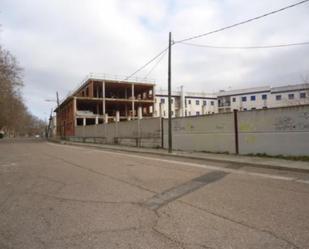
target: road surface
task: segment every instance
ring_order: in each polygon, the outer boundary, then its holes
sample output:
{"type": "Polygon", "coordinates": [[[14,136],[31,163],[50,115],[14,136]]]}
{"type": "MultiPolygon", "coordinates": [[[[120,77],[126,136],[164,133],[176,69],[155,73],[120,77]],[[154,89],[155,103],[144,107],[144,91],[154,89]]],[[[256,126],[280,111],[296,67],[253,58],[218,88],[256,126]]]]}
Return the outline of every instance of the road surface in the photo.
{"type": "Polygon", "coordinates": [[[265,249],[288,248],[309,248],[309,175],[289,172],[245,167],[235,164],[198,161],[110,151],[50,143],[39,140],[0,140],[0,248],[28,249],[97,248],[127,248],[138,249],[186,248],[190,249],[213,248],[261,248],[265,249]]]}

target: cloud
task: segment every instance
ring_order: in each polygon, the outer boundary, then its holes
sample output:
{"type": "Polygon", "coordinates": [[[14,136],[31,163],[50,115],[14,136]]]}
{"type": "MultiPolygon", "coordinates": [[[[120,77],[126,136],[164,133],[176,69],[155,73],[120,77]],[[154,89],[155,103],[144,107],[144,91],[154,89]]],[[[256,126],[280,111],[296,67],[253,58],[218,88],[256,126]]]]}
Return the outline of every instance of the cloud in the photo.
{"type": "MultiPolygon", "coordinates": [[[[31,111],[41,117],[46,116],[53,104],[43,100],[55,97],[55,92],[59,91],[60,96],[65,96],[68,91],[73,89],[89,72],[95,72],[122,75],[129,75],[153,56],[167,46],[168,32],[172,31],[175,40],[202,33],[276,9],[294,2],[290,0],[270,1],[265,0],[257,1],[233,0],[216,1],[212,0],[146,0],[142,1],[134,0],[123,1],[119,0],[95,0],[89,1],[77,0],[55,1],[39,0],[3,0],[1,4],[2,33],[0,33],[0,42],[16,56],[25,70],[25,86],[24,96],[31,111]]],[[[309,53],[309,46],[267,50],[237,51],[198,48],[178,44],[173,47],[173,86],[184,85],[186,90],[213,92],[220,89],[256,86],[268,84],[279,85],[299,83],[303,76],[309,75],[309,61],[305,55],[309,53]]],[[[196,40],[195,43],[226,46],[263,45],[306,41],[309,33],[308,18],[309,4],[305,4],[286,11],[234,29],[196,40]]],[[[165,88],[167,79],[167,55],[149,77],[155,78],[159,86],[165,88]]],[[[146,76],[151,66],[140,72],[138,76],[146,76]]]]}

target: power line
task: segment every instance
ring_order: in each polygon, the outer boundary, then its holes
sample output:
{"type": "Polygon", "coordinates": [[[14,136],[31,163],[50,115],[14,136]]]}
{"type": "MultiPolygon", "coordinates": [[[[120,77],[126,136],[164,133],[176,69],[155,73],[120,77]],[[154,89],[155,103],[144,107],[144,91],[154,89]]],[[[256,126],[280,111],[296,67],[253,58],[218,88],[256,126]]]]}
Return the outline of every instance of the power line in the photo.
{"type": "Polygon", "coordinates": [[[146,67],[155,60],[168,50],[168,48],[166,48],[159,53],[146,63],[130,75],[123,80],[128,80],[132,77],[137,73],[139,72],[146,67]]]}
{"type": "MultiPolygon", "coordinates": [[[[194,36],[188,38],[173,42],[172,45],[174,45],[178,43],[182,43],[191,40],[206,36],[223,31],[229,29],[248,23],[265,17],[282,11],[305,3],[309,1],[309,0],[304,0],[291,5],[287,6],[274,11],[272,11],[256,17],[248,19],[244,21],[237,23],[218,29],[209,32],[194,36]]],[[[123,80],[127,80],[129,79],[142,70],[168,50],[168,48],[166,48],[160,52],[150,60],[137,70],[123,80]]]]}
{"type": "Polygon", "coordinates": [[[157,66],[158,66],[165,56],[167,51],[166,51],[161,55],[161,59],[160,57],[159,59],[155,64],[149,71],[146,75],[145,78],[147,78],[157,66]]]}
{"type": "Polygon", "coordinates": [[[221,28],[205,33],[180,40],[179,41],[175,41],[175,43],[178,43],[187,41],[199,38],[223,31],[228,29],[232,28],[248,23],[265,17],[285,10],[291,8],[305,3],[309,1],[309,0],[304,0],[291,5],[289,5],[287,6],[274,11],[272,11],[256,17],[248,19],[244,21],[237,23],[221,28]]]}
{"type": "Polygon", "coordinates": [[[284,44],[271,45],[259,46],[216,46],[204,44],[198,44],[183,42],[178,42],[181,44],[191,46],[208,48],[213,49],[264,49],[275,48],[279,48],[295,46],[309,45],[309,42],[294,43],[284,44]]]}

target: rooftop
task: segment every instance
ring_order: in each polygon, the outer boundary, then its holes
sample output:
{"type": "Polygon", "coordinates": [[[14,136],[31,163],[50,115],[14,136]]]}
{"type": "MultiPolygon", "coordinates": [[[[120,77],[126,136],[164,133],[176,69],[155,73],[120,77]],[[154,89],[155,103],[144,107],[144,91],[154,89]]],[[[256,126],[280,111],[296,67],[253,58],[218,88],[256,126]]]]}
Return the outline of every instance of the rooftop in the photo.
{"type": "Polygon", "coordinates": [[[271,88],[271,92],[277,92],[288,91],[305,90],[305,89],[309,90],[309,83],[306,83],[304,84],[290,85],[278,87],[275,87],[271,88]]]}
{"type": "Polygon", "coordinates": [[[261,87],[249,88],[233,90],[223,91],[218,92],[217,95],[219,97],[235,95],[246,94],[258,92],[268,92],[272,89],[268,86],[263,86],[261,87]]]}
{"type": "Polygon", "coordinates": [[[73,90],[69,91],[67,95],[63,98],[62,98],[60,102],[60,106],[68,99],[78,92],[89,80],[94,80],[100,81],[104,80],[117,83],[122,83],[135,84],[133,83],[142,84],[148,84],[155,85],[155,80],[153,79],[148,78],[144,77],[132,77],[129,79],[127,79],[127,76],[97,73],[89,73],[73,90]]]}

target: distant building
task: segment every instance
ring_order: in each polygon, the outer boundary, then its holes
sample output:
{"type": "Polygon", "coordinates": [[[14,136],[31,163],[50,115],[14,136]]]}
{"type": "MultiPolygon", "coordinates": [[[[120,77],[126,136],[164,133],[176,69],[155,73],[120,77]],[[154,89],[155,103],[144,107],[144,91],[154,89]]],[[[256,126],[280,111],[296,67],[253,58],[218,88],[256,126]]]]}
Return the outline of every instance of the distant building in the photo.
{"type": "Polygon", "coordinates": [[[269,87],[269,86],[228,91],[222,91],[217,94],[218,98],[218,112],[229,112],[234,110],[234,109],[242,111],[260,109],[289,106],[305,104],[309,104],[309,84],[299,84],[297,85],[286,86],[278,87],[269,87]]]}
{"type": "MultiPolygon", "coordinates": [[[[183,88],[179,91],[172,92],[172,117],[177,117],[203,115],[216,113],[231,112],[234,110],[245,111],[250,110],[271,108],[307,104],[309,104],[309,84],[299,84],[290,86],[272,87],[268,86],[235,90],[223,91],[216,93],[201,93],[187,92],[183,91],[183,88]]],[[[168,118],[168,95],[167,91],[156,91],[155,116],[158,117],[168,118]]]]}
{"type": "MultiPolygon", "coordinates": [[[[73,136],[75,133],[75,127],[136,119],[137,118],[157,117],[168,118],[168,95],[167,91],[161,90],[156,91],[154,82],[146,82],[145,79],[135,79],[135,81],[128,81],[121,79],[112,77],[93,75],[89,75],[75,91],[62,101],[55,111],[57,115],[53,122],[57,121],[57,136],[73,136]]],[[[217,93],[189,92],[184,92],[183,87],[178,91],[171,92],[171,101],[172,117],[179,117],[205,115],[217,113],[230,112],[234,110],[244,111],[296,105],[309,104],[309,83],[289,86],[275,87],[264,86],[263,87],[223,91],[217,93]]]]}
{"type": "Polygon", "coordinates": [[[104,122],[106,123],[115,121],[128,120],[145,117],[153,117],[154,104],[155,100],[154,95],[154,83],[146,82],[144,80],[128,81],[105,76],[93,75],[89,75],[76,90],[65,99],[61,103],[56,109],[57,117],[57,136],[73,136],[75,133],[75,127],[78,126],[100,124],[104,122]]]}
{"type": "MultiPolygon", "coordinates": [[[[172,113],[172,117],[194,116],[199,115],[212,114],[218,112],[217,100],[217,96],[213,94],[204,93],[184,92],[182,87],[180,91],[173,91],[171,95],[171,99],[172,101],[171,105],[172,113]]],[[[155,116],[159,117],[168,118],[168,95],[167,91],[157,90],[155,98],[155,116]]]]}
{"type": "Polygon", "coordinates": [[[57,134],[57,126],[56,115],[52,116],[51,116],[49,120],[48,131],[47,129],[48,135],[47,133],[48,137],[55,137],[57,134]]]}

